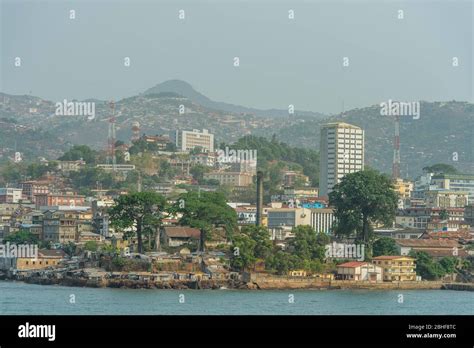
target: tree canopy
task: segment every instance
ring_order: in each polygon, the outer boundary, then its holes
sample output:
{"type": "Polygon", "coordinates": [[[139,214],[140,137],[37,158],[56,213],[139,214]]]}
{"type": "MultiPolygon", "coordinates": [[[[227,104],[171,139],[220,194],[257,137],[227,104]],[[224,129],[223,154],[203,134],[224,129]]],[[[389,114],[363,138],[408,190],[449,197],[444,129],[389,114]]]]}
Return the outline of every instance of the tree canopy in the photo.
{"type": "Polygon", "coordinates": [[[370,245],[373,235],[372,223],[383,224],[387,226],[391,224],[394,220],[397,206],[398,197],[393,188],[391,179],[385,175],[373,170],[365,170],[346,175],[342,178],[341,182],[335,185],[329,196],[330,205],[335,206],[335,216],[337,220],[334,230],[336,235],[341,236],[355,236],[357,241],[370,245]]]}
{"type": "Polygon", "coordinates": [[[459,171],[453,166],[448,164],[438,163],[440,164],[435,164],[431,166],[424,167],[423,170],[424,172],[438,174],[459,174],[459,171]]]}
{"type": "Polygon", "coordinates": [[[138,249],[139,254],[143,252],[143,246],[142,237],[143,233],[147,233],[150,237],[160,227],[162,218],[166,207],[166,199],[162,196],[153,192],[136,192],[125,195],[117,197],[115,206],[111,207],[109,211],[112,223],[111,225],[119,228],[126,229],[135,227],[136,230],[138,249]]]}
{"type": "Polygon", "coordinates": [[[395,240],[391,238],[387,237],[382,237],[378,239],[373,243],[373,256],[375,257],[385,255],[398,255],[398,251],[395,240]]]}
{"type": "Polygon", "coordinates": [[[232,238],[233,233],[237,226],[237,215],[234,209],[227,205],[224,194],[217,192],[199,192],[193,191],[179,195],[177,200],[171,211],[182,214],[178,224],[198,228],[207,236],[212,229],[216,227],[223,227],[228,238],[232,238]]]}
{"type": "Polygon", "coordinates": [[[66,161],[74,161],[82,159],[83,160],[88,164],[95,164],[96,162],[97,152],[91,149],[89,146],[85,145],[74,145],[73,147],[63,154],[63,156],[59,157],[59,160],[66,161]]]}

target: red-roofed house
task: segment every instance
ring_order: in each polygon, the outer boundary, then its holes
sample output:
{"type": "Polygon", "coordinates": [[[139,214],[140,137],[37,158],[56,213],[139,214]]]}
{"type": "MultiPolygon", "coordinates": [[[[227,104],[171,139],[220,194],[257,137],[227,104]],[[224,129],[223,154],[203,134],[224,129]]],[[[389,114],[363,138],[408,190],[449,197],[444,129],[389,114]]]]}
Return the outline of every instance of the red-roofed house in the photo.
{"type": "Polygon", "coordinates": [[[341,280],[367,281],[382,281],[382,268],[368,262],[352,261],[341,264],[337,266],[337,278],[341,280]]]}

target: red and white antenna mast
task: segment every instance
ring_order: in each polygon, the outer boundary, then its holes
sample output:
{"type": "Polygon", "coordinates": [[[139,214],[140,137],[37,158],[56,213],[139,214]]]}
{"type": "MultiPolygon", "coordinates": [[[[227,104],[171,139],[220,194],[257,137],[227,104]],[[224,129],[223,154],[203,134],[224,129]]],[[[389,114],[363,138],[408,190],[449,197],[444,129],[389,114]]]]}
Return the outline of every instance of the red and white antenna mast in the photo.
{"type": "Polygon", "coordinates": [[[393,159],[392,172],[392,179],[396,179],[400,178],[400,118],[398,114],[396,117],[395,115],[395,124],[394,147],[393,159]]]}
{"type": "Polygon", "coordinates": [[[116,166],[115,145],[116,141],[115,122],[115,104],[113,100],[109,103],[109,106],[111,110],[111,115],[109,119],[108,138],[107,162],[107,164],[111,164],[114,172],[116,171],[116,166]]]}

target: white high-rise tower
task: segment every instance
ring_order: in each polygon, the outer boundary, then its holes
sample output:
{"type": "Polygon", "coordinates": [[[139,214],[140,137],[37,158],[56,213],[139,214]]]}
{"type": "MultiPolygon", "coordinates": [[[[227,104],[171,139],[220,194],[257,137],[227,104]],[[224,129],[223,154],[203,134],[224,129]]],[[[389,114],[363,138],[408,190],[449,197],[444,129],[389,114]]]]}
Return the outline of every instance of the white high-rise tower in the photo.
{"type": "Polygon", "coordinates": [[[355,172],[360,171],[364,169],[364,131],[359,127],[342,122],[335,122],[322,125],[321,130],[320,163],[320,169],[319,196],[327,196],[332,190],[333,186],[340,182],[344,175],[355,172]]]}

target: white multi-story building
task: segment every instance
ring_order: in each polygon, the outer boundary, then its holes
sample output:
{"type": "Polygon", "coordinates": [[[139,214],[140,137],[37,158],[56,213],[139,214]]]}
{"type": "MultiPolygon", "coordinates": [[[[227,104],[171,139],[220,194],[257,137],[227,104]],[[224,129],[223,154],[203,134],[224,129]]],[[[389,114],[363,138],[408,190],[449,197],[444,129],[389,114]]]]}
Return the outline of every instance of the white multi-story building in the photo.
{"type": "Polygon", "coordinates": [[[431,177],[431,183],[440,189],[458,192],[465,192],[468,194],[468,198],[469,204],[474,204],[474,175],[470,174],[438,174],[431,177]]]}
{"type": "Polygon", "coordinates": [[[342,122],[327,123],[321,127],[320,164],[320,196],[327,196],[332,190],[333,186],[337,184],[347,174],[356,172],[364,169],[364,131],[359,127],[342,122]]]}
{"type": "Polygon", "coordinates": [[[311,226],[317,233],[322,232],[328,234],[332,234],[332,230],[335,219],[334,210],[330,208],[321,208],[319,209],[311,209],[311,226]]]}
{"type": "Polygon", "coordinates": [[[191,131],[177,130],[175,138],[178,150],[185,151],[189,151],[197,147],[201,147],[205,152],[214,152],[214,134],[209,133],[207,129],[203,129],[202,132],[196,129],[191,131]]]}

